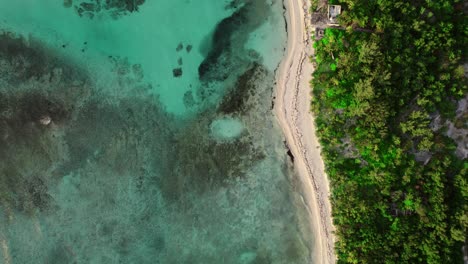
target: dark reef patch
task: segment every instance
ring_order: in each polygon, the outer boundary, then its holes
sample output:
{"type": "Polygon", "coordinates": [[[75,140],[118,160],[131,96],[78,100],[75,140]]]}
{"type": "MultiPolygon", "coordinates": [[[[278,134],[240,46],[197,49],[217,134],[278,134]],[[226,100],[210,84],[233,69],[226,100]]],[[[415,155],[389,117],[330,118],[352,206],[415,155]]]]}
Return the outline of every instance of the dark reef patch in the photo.
{"type": "Polygon", "coordinates": [[[48,170],[53,165],[53,161],[61,159],[56,147],[60,140],[55,141],[53,130],[50,126],[59,126],[70,120],[70,108],[66,106],[58,99],[47,97],[35,92],[22,95],[14,95],[0,92],[0,115],[0,205],[7,205],[22,211],[29,212],[35,208],[45,210],[51,201],[47,192],[48,170]],[[45,116],[50,117],[50,123],[41,123],[41,119],[45,116]]]}
{"type": "Polygon", "coordinates": [[[51,203],[51,198],[48,193],[48,184],[53,179],[50,175],[50,168],[54,166],[54,162],[65,158],[60,152],[63,142],[57,135],[59,128],[69,125],[72,121],[75,107],[80,101],[80,96],[86,91],[88,80],[79,67],[74,67],[66,63],[60,58],[52,55],[39,42],[32,40],[26,41],[22,38],[10,33],[2,33],[0,39],[0,112],[0,205],[20,211],[30,213],[38,209],[42,211],[46,210],[51,203]]]}
{"type": "Polygon", "coordinates": [[[109,103],[103,102],[101,97],[96,97],[89,100],[83,106],[73,126],[67,127],[65,137],[70,153],[70,160],[63,168],[63,174],[83,167],[90,159],[115,175],[127,174],[135,174],[135,177],[147,177],[146,171],[153,171],[161,169],[163,165],[160,159],[155,157],[161,157],[161,153],[166,150],[167,156],[171,154],[167,145],[172,132],[168,124],[168,118],[161,108],[154,103],[154,98],[122,98],[116,103],[109,103]],[[149,151],[150,160],[143,164],[141,151],[149,151]]]}
{"type": "Polygon", "coordinates": [[[182,43],[179,43],[176,48],[177,53],[178,52],[182,50],[184,46],[183,45],[182,43]]]}
{"type": "Polygon", "coordinates": [[[193,96],[193,92],[192,91],[188,91],[184,93],[183,101],[185,106],[189,108],[194,106],[195,104],[195,100],[193,96]]]}
{"type": "Polygon", "coordinates": [[[15,145],[27,143],[33,145],[35,141],[43,140],[44,134],[49,133],[49,125],[61,125],[69,119],[73,106],[65,106],[61,100],[52,96],[47,98],[43,94],[36,92],[14,95],[3,92],[0,92],[0,158],[9,156],[16,151],[15,145]]]}
{"type": "MultiPolygon", "coordinates": [[[[77,14],[82,17],[87,17],[93,19],[97,15],[103,13],[109,14],[112,18],[117,19],[122,16],[138,11],[141,5],[145,4],[145,0],[84,0],[75,0],[75,4],[74,7],[77,14]]],[[[65,1],[63,6],[67,7],[71,5],[71,1],[69,2],[65,1]]]]}
{"type": "MultiPolygon", "coordinates": [[[[228,185],[235,178],[244,178],[248,170],[267,156],[262,149],[254,146],[252,137],[247,130],[240,138],[233,141],[219,142],[210,135],[210,123],[219,116],[232,115],[243,116],[249,111],[250,107],[247,102],[257,93],[256,87],[258,80],[265,78],[267,71],[261,64],[253,63],[250,68],[239,77],[236,83],[225,95],[221,103],[214,111],[210,109],[200,115],[199,119],[193,121],[176,134],[174,141],[174,154],[177,159],[171,161],[172,176],[159,183],[164,197],[170,201],[185,199],[185,194],[193,192],[204,192],[228,185]]],[[[194,98],[190,91],[184,95],[184,104],[189,105],[194,98]]]]}
{"type": "Polygon", "coordinates": [[[82,108],[77,117],[73,125],[68,128],[64,138],[69,148],[70,154],[70,161],[66,163],[64,173],[68,173],[81,167],[96,150],[101,150],[106,146],[111,143],[113,137],[121,133],[122,125],[125,120],[119,115],[119,112],[102,102],[99,102],[97,98],[88,101],[82,108]]]}
{"type": "Polygon", "coordinates": [[[17,117],[15,121],[20,121],[22,125],[29,123],[33,123],[37,125],[45,125],[40,121],[45,117],[49,117],[54,124],[59,124],[63,122],[70,117],[70,113],[72,106],[66,106],[58,99],[53,98],[53,95],[47,97],[37,92],[38,93],[34,92],[23,96],[25,97],[19,98],[19,102],[13,103],[19,106],[19,112],[17,117]]]}
{"type": "Polygon", "coordinates": [[[11,69],[13,76],[3,76],[3,78],[9,78],[10,80],[14,78],[19,79],[28,79],[32,77],[38,77],[43,75],[48,70],[44,68],[43,62],[48,60],[43,53],[39,52],[38,50],[29,48],[22,37],[18,37],[11,33],[5,32],[0,35],[0,55],[2,59],[6,61],[11,69]],[[32,60],[26,60],[26,58],[35,58],[32,60]]]}
{"type": "Polygon", "coordinates": [[[266,1],[262,0],[252,1],[247,1],[230,16],[224,19],[217,25],[211,38],[209,51],[203,62],[199,65],[198,70],[200,80],[205,81],[223,81],[239,69],[243,72],[243,67],[250,62],[257,60],[257,58],[246,56],[249,52],[245,50],[244,46],[248,39],[250,33],[264,23],[265,23],[270,7],[266,1]]]}
{"type": "MultiPolygon", "coordinates": [[[[33,207],[38,208],[41,210],[48,208],[52,200],[50,196],[47,192],[47,187],[42,177],[35,175],[28,179],[24,179],[25,182],[21,184],[26,188],[25,193],[28,193],[33,207]]],[[[26,208],[28,207],[27,203],[30,201],[24,200],[20,202],[24,204],[20,207],[26,208]]]]}
{"type": "Polygon", "coordinates": [[[246,103],[251,95],[255,94],[255,81],[265,77],[266,71],[259,63],[254,63],[247,71],[240,75],[234,87],[228,90],[227,95],[224,97],[219,106],[219,112],[226,114],[231,114],[246,113],[249,109],[246,103]]]}
{"type": "MultiPolygon", "coordinates": [[[[53,202],[49,194],[49,188],[59,182],[65,175],[83,170],[90,162],[95,163],[116,175],[136,173],[135,177],[147,177],[146,172],[164,169],[163,162],[158,159],[141,161],[140,149],[151,149],[150,157],[159,157],[164,150],[169,148],[165,145],[170,134],[167,115],[152,96],[123,98],[114,100],[91,85],[91,81],[86,72],[79,67],[63,60],[54,51],[46,49],[38,42],[28,41],[11,34],[0,35],[0,132],[0,207],[10,208],[14,211],[30,213],[37,211],[46,211],[53,202]]],[[[125,85],[129,83],[137,84],[144,74],[139,64],[131,65],[128,61],[117,58],[115,62],[116,78],[125,85]]],[[[108,175],[100,175],[105,179],[108,175]]]]}
{"type": "Polygon", "coordinates": [[[193,48],[193,45],[190,45],[190,44],[186,46],[186,52],[189,53],[190,53],[193,48]]]}
{"type": "MultiPolygon", "coordinates": [[[[189,194],[203,192],[226,185],[232,178],[243,177],[248,169],[265,157],[263,151],[254,147],[248,133],[233,142],[216,142],[210,135],[209,128],[211,121],[222,112],[218,109],[210,109],[179,129],[152,96],[112,98],[92,86],[87,75],[78,68],[62,60],[52,52],[37,45],[26,45],[24,40],[7,35],[0,50],[2,81],[6,86],[0,88],[0,145],[0,206],[8,206],[17,211],[48,211],[54,203],[48,189],[60,182],[65,175],[82,173],[82,182],[95,179],[98,172],[100,181],[111,182],[130,175],[138,182],[139,190],[157,189],[168,202],[178,202],[189,194]],[[22,74],[16,74],[19,59],[25,65],[35,65],[23,70],[22,74]],[[47,125],[40,123],[44,116],[50,117],[51,122],[47,125]]],[[[246,72],[226,98],[225,108],[240,113],[243,108],[240,102],[228,104],[236,98],[244,101],[248,97],[249,79],[258,78],[258,65],[246,72]]],[[[127,59],[112,58],[115,65],[114,72],[121,85],[138,84],[144,74],[140,65],[129,63],[127,59]]],[[[194,105],[193,94],[189,93],[184,96],[185,105],[194,105]]]]}
{"type": "Polygon", "coordinates": [[[6,81],[13,82],[33,78],[37,80],[41,77],[48,77],[49,79],[58,78],[65,82],[85,82],[86,77],[81,69],[77,69],[66,62],[61,58],[57,56],[47,56],[48,53],[53,53],[53,51],[49,50],[33,38],[29,38],[27,41],[22,37],[9,32],[2,32],[0,35],[0,59],[5,62],[1,70],[3,75],[2,79],[6,81]]]}
{"type": "Polygon", "coordinates": [[[206,126],[199,126],[207,121],[200,121],[194,122],[192,126],[187,127],[181,135],[177,137],[175,150],[177,159],[172,161],[173,173],[171,177],[161,182],[161,189],[164,196],[168,201],[183,200],[187,194],[210,191],[228,185],[231,179],[238,177],[242,178],[245,177],[247,170],[266,156],[261,150],[255,148],[251,142],[251,139],[246,135],[241,139],[231,142],[219,143],[206,136],[200,138],[201,133],[208,134],[206,126]]]}
{"type": "Polygon", "coordinates": [[[108,56],[109,60],[113,65],[112,71],[116,74],[120,86],[124,86],[128,85],[133,86],[137,85],[149,87],[149,84],[143,84],[144,72],[141,64],[131,64],[127,58],[123,58],[118,56],[108,56]]]}
{"type": "Polygon", "coordinates": [[[231,2],[225,6],[225,9],[235,9],[239,7],[244,1],[242,0],[231,0],[233,1],[229,1],[231,2]]]}
{"type": "Polygon", "coordinates": [[[67,245],[62,242],[64,241],[61,241],[56,244],[54,248],[53,248],[49,251],[46,260],[48,261],[45,263],[54,264],[73,263],[77,263],[74,259],[74,253],[69,246],[65,246],[67,245]]]}
{"type": "MultiPolygon", "coordinates": [[[[199,76],[201,80],[206,79],[208,74],[216,71],[215,68],[223,66],[220,59],[221,55],[225,52],[231,52],[232,42],[231,38],[235,31],[239,30],[241,27],[246,25],[248,21],[248,7],[244,7],[236,11],[229,17],[224,19],[217,25],[211,41],[212,46],[210,51],[209,51],[208,55],[200,65],[198,69],[199,76]]],[[[219,77],[220,80],[224,80],[228,77],[224,75],[219,77]]]]}
{"type": "Polygon", "coordinates": [[[181,77],[183,73],[182,68],[177,68],[173,69],[173,76],[177,78],[177,77],[181,77]]]}
{"type": "Polygon", "coordinates": [[[65,8],[70,8],[72,6],[73,2],[73,0],[64,0],[63,4],[65,8]]]}

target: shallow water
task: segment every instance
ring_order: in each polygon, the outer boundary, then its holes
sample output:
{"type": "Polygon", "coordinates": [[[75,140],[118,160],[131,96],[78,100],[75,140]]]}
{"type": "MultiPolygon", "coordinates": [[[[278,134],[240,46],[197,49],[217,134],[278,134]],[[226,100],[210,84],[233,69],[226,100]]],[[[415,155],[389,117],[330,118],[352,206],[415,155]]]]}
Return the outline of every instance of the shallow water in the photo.
{"type": "Polygon", "coordinates": [[[292,165],[286,154],[282,137],[271,111],[274,72],[283,54],[286,36],[282,4],[279,0],[192,1],[188,0],[157,1],[35,0],[12,1],[0,0],[0,115],[0,254],[4,263],[308,263],[313,242],[293,179],[292,165]]]}

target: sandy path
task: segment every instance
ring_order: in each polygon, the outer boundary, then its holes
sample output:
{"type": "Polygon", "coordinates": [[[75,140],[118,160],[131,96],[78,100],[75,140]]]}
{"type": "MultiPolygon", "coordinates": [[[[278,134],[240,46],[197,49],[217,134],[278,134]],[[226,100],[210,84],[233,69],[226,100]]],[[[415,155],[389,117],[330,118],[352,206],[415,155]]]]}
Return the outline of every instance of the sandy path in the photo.
{"type": "Polygon", "coordinates": [[[287,21],[288,39],[287,49],[284,57],[277,72],[277,85],[275,93],[275,113],[285,135],[287,143],[295,159],[295,166],[302,184],[302,198],[308,210],[311,226],[314,231],[314,244],[312,260],[316,263],[335,263],[333,227],[331,213],[329,184],[320,152],[320,146],[315,133],[314,119],[310,111],[311,93],[309,82],[314,69],[308,58],[313,54],[312,43],[310,33],[311,29],[309,10],[310,4],[309,0],[284,0],[286,11],[285,16],[287,21]]]}

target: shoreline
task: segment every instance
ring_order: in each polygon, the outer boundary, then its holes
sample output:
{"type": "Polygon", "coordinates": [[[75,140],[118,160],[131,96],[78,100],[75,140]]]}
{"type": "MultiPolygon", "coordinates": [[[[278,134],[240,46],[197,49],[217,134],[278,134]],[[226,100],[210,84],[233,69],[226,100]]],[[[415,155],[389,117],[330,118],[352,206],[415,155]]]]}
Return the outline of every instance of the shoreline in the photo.
{"type": "Polygon", "coordinates": [[[332,222],[329,183],[321,156],[321,149],[315,131],[314,116],[310,113],[311,95],[310,81],[314,69],[313,64],[309,62],[309,58],[313,53],[311,34],[312,29],[308,12],[310,5],[309,0],[282,0],[285,8],[285,17],[287,25],[287,45],[285,53],[276,74],[276,88],[274,94],[274,113],[286,139],[287,145],[295,159],[294,166],[301,184],[301,198],[307,210],[311,228],[314,232],[312,251],[312,257],[313,263],[336,263],[334,248],[335,238],[333,234],[334,228],[332,222]]]}

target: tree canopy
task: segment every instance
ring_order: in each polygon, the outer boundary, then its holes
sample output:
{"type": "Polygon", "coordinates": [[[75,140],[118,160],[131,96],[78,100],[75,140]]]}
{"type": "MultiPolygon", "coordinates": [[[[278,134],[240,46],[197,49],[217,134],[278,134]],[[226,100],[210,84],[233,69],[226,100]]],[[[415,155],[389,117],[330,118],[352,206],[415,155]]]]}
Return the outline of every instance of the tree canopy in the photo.
{"type": "Polygon", "coordinates": [[[467,237],[468,213],[468,161],[455,156],[456,143],[446,134],[448,123],[457,124],[467,130],[468,113],[456,114],[457,101],[467,97],[467,86],[463,64],[466,60],[468,28],[463,2],[458,0],[408,1],[394,1],[340,0],[343,11],[340,17],[341,28],[327,28],[321,40],[314,42],[315,56],[312,60],[316,67],[311,84],[313,88],[312,110],[316,116],[316,123],[327,171],[331,182],[333,215],[337,237],[336,249],[339,263],[462,263],[461,248],[467,237]],[[435,128],[434,124],[439,117],[441,128],[435,128]]]}

